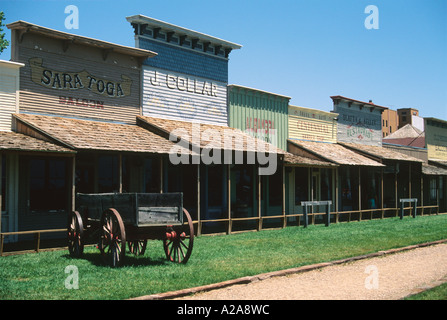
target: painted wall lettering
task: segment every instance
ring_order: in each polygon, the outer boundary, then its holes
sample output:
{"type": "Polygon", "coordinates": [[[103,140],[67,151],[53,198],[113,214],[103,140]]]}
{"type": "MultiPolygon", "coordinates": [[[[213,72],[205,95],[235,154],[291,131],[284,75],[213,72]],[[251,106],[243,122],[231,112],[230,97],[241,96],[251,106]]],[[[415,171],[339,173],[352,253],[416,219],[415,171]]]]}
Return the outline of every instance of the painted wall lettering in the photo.
{"type": "Polygon", "coordinates": [[[294,106],[289,106],[289,136],[293,139],[315,141],[331,142],[332,143],[336,142],[337,128],[337,119],[338,114],[313,109],[294,106]]]}
{"type": "Polygon", "coordinates": [[[160,75],[160,71],[154,71],[153,75],[149,77],[149,81],[151,85],[156,86],[165,86],[169,89],[204,95],[210,96],[217,97],[218,91],[217,85],[210,81],[201,81],[197,79],[193,78],[180,76],[171,74],[160,75]]]}
{"type": "Polygon", "coordinates": [[[143,66],[143,115],[156,117],[160,116],[178,120],[189,121],[199,121],[206,123],[223,125],[227,125],[227,88],[226,83],[222,83],[181,73],[163,70],[149,66],[143,66]]]}
{"type": "Polygon", "coordinates": [[[95,100],[86,98],[78,98],[62,96],[59,96],[59,104],[77,106],[83,107],[87,107],[99,109],[104,109],[104,101],[95,100]]]}
{"type": "Polygon", "coordinates": [[[97,94],[107,96],[113,98],[117,98],[130,95],[132,80],[127,76],[121,75],[122,81],[114,81],[97,77],[84,70],[80,72],[62,72],[43,67],[43,58],[31,58],[29,61],[31,68],[31,77],[33,82],[50,89],[63,90],[76,90],[85,89],[97,94]]]}

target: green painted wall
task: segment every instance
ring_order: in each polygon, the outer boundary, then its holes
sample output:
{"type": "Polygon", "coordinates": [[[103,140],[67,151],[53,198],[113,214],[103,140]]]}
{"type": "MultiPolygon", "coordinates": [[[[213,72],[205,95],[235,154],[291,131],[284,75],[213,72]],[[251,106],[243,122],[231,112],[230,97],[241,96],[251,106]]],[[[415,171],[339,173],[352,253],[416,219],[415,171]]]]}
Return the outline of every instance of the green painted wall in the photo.
{"type": "Polygon", "coordinates": [[[228,108],[229,126],[235,128],[240,129],[254,137],[262,139],[274,145],[283,150],[287,150],[288,126],[288,107],[290,99],[289,97],[279,95],[258,90],[235,85],[228,85],[228,108]]]}

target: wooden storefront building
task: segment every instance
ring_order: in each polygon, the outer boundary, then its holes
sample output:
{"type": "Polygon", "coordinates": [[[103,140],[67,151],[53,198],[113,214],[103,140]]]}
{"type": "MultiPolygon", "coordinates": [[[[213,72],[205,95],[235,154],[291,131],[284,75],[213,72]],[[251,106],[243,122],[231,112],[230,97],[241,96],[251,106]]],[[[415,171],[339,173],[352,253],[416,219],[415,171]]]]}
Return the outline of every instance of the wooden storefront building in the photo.
{"type": "MultiPolygon", "coordinates": [[[[75,193],[134,192],[183,192],[185,205],[192,215],[198,232],[227,232],[262,227],[259,185],[261,174],[274,164],[282,172],[285,152],[272,145],[238,130],[228,127],[227,100],[228,55],[231,50],[241,48],[235,44],[151,19],[157,25],[143,30],[138,21],[128,18],[134,27],[137,43],[142,45],[149,31],[156,40],[158,53],[148,49],[132,48],[58,31],[21,21],[8,24],[12,34],[12,62],[16,67],[15,107],[6,116],[9,132],[0,139],[3,165],[2,176],[3,185],[1,198],[8,202],[2,208],[12,208],[4,211],[2,232],[66,228],[66,214],[75,208],[75,193]],[[9,140],[23,142],[20,148],[9,140]],[[172,54],[179,58],[173,63],[172,54]]],[[[6,234],[4,241],[16,241],[24,238],[6,234]]]]}

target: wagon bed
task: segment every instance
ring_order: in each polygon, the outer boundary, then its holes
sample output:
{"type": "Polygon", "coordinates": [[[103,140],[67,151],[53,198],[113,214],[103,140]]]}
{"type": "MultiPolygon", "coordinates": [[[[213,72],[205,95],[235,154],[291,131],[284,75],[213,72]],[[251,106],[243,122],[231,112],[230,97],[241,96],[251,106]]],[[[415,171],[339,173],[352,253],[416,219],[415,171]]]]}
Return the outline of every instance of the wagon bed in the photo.
{"type": "Polygon", "coordinates": [[[98,240],[98,247],[107,262],[113,267],[121,265],[124,259],[127,244],[130,252],[137,255],[144,254],[148,239],[162,240],[166,256],[170,261],[184,263],[188,261],[192,250],[194,234],[194,230],[191,218],[187,210],[183,206],[183,193],[166,193],[162,194],[148,193],[104,193],[100,194],[76,194],[76,210],[70,214],[67,227],[69,252],[73,257],[81,257],[87,239],[92,238],[98,240]]]}

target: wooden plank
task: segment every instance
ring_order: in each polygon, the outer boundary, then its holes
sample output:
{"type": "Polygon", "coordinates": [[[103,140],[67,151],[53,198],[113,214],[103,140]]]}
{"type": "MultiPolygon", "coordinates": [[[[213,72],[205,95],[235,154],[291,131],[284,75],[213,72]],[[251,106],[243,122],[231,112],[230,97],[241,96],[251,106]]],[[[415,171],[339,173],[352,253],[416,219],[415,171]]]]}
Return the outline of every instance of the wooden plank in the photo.
{"type": "Polygon", "coordinates": [[[168,225],[175,224],[181,224],[179,217],[179,207],[138,207],[138,226],[147,225],[155,225],[164,224],[168,225]]]}

